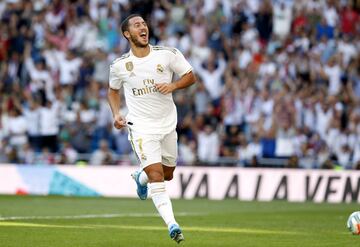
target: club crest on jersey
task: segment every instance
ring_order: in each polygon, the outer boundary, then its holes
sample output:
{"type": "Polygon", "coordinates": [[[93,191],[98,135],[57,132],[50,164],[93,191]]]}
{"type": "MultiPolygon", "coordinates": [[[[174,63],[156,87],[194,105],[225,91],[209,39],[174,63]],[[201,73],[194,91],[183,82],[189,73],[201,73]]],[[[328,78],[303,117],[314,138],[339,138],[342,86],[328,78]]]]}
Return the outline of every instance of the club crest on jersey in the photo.
{"type": "Polygon", "coordinates": [[[131,62],[127,62],[125,65],[125,66],[127,70],[127,71],[131,72],[130,75],[130,77],[136,76],[135,75],[134,71],[133,73],[132,71],[134,67],[133,63],[130,61],[131,62]]]}
{"type": "Polygon", "coordinates": [[[125,65],[125,66],[127,70],[127,71],[131,72],[132,71],[134,67],[132,62],[127,62],[125,65]]]}
{"type": "Polygon", "coordinates": [[[164,71],[164,69],[162,65],[161,64],[157,64],[156,72],[157,71],[159,73],[163,73],[164,71]]]}

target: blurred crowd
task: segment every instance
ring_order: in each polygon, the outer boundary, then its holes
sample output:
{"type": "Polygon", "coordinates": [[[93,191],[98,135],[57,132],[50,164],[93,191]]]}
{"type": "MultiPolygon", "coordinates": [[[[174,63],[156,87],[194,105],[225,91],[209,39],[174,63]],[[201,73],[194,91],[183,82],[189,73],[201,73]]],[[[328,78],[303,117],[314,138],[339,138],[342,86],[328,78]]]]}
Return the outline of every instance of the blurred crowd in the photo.
{"type": "MultiPolygon", "coordinates": [[[[194,87],[174,93],[174,99],[178,109],[179,165],[225,165],[258,167],[264,165],[294,167],[341,169],[360,169],[360,1],[356,0],[190,0],[161,0],[155,1],[111,0],[3,0],[0,4],[0,163],[49,164],[68,164],[85,163],[100,165],[132,162],[132,151],[127,139],[127,131],[113,129],[111,112],[106,100],[109,64],[130,48],[121,34],[119,23],[131,13],[141,13],[149,23],[152,44],[176,47],[181,50],[193,66],[199,81],[194,87]]],[[[126,114],[125,102],[122,113],[126,114]]]]}

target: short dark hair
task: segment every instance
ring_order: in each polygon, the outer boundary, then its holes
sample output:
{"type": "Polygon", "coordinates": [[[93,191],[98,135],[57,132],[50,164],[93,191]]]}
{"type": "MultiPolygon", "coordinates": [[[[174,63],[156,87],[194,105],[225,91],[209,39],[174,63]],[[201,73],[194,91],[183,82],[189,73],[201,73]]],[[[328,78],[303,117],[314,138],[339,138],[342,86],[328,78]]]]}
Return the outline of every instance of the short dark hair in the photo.
{"type": "Polygon", "coordinates": [[[125,38],[124,32],[129,30],[129,20],[135,17],[139,17],[144,18],[139,14],[132,14],[130,15],[123,20],[121,24],[121,29],[122,33],[124,36],[125,38]]]}

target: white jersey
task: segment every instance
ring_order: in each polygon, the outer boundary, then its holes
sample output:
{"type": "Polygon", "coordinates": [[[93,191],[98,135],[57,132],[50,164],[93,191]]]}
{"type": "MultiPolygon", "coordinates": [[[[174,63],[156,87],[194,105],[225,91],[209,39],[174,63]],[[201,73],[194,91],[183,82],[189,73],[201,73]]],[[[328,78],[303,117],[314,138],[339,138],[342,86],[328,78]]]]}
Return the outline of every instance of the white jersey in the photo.
{"type": "Polygon", "coordinates": [[[168,134],[176,128],[177,120],[177,116],[176,107],[173,100],[172,94],[163,95],[155,88],[155,83],[172,83],[174,71],[180,77],[191,71],[192,67],[184,57],[180,51],[175,48],[171,48],[159,46],[150,46],[150,52],[146,57],[138,58],[130,51],[114,61],[110,66],[109,87],[117,90],[124,86],[124,93],[127,107],[129,111],[125,119],[133,124],[129,127],[138,133],[151,134],[168,134]]]}

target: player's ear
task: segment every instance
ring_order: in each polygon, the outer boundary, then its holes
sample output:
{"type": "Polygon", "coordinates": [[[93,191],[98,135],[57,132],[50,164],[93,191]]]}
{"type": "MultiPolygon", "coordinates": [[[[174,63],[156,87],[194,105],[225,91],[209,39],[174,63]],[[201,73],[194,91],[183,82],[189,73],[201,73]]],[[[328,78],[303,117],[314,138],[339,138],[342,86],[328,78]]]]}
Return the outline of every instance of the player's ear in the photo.
{"type": "Polygon", "coordinates": [[[130,34],[129,31],[126,31],[122,34],[124,34],[125,38],[129,39],[130,38],[130,34]]]}

